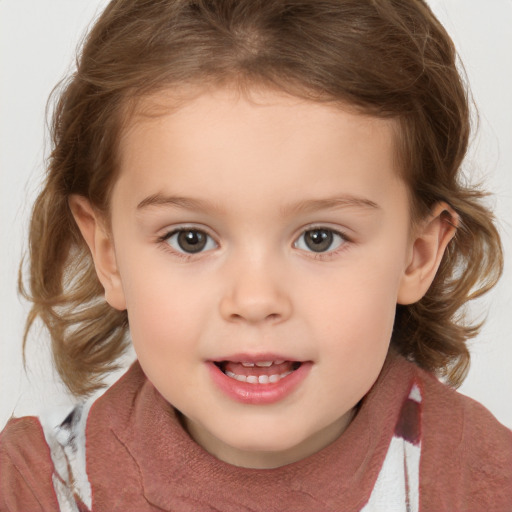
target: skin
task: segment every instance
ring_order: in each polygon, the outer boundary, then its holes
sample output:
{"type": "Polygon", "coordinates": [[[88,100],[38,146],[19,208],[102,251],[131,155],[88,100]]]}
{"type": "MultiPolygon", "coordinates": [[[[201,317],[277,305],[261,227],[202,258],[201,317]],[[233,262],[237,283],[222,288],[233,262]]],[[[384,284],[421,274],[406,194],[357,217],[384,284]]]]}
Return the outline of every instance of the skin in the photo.
{"type": "MultiPolygon", "coordinates": [[[[405,304],[419,300],[431,284],[445,248],[455,230],[440,213],[449,209],[444,203],[436,206],[429,217],[411,228],[408,191],[396,168],[393,122],[365,116],[331,105],[314,103],[273,91],[253,91],[249,98],[226,88],[201,94],[175,109],[134,121],[124,135],[121,146],[121,173],[112,191],[110,229],[84,197],[72,196],[69,204],[91,250],[107,301],[116,309],[127,309],[134,347],[143,370],[161,394],[183,415],[185,427],[196,442],[221,460],[244,467],[267,468],[288,464],[313,454],[337,439],[349,425],[356,405],[376,381],[388,351],[397,302],[405,304]],[[290,359],[312,362],[309,374],[291,394],[276,403],[264,405],[243,404],[225,395],[213,384],[206,362],[240,354],[278,353],[290,359]],[[208,235],[206,247],[198,253],[186,254],[170,232],[191,227],[208,235]],[[305,243],[304,232],[320,227],[334,235],[332,245],[322,252],[312,251],[305,243]]],[[[150,101],[171,107],[167,94],[161,93],[150,101]]]]}

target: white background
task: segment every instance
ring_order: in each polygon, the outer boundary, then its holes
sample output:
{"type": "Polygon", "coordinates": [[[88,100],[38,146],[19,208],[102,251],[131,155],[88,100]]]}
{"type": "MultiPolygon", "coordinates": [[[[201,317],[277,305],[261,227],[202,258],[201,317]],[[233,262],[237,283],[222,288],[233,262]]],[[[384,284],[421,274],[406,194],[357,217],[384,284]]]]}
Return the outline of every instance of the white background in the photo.
{"type": "MultiPolygon", "coordinates": [[[[100,0],[0,0],[0,429],[12,414],[19,415],[33,414],[50,405],[65,404],[68,400],[52,371],[47,348],[47,337],[43,331],[35,329],[29,343],[27,373],[22,368],[21,343],[24,320],[28,307],[17,295],[16,282],[18,265],[24,249],[30,206],[39,187],[48,144],[45,140],[45,104],[51,89],[72,67],[74,51],[91,20],[108,1],[100,0]]],[[[473,361],[469,376],[461,390],[484,404],[503,423],[512,428],[512,337],[509,332],[512,311],[512,173],[512,0],[430,0],[431,5],[454,39],[464,62],[480,114],[480,126],[466,164],[478,179],[485,179],[486,187],[494,193],[494,202],[505,247],[506,271],[500,284],[487,299],[474,306],[475,312],[488,317],[484,330],[471,346],[473,361]]]]}

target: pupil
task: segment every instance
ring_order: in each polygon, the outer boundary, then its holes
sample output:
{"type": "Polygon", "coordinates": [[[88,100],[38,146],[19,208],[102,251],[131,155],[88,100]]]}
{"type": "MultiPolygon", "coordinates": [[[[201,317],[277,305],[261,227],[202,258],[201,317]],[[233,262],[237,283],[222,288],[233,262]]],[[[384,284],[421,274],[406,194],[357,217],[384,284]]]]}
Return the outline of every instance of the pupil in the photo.
{"type": "Polygon", "coordinates": [[[313,230],[305,232],[305,242],[309,249],[315,252],[322,252],[326,250],[331,246],[333,239],[333,235],[331,231],[327,230],[323,230],[313,230]]]}
{"type": "Polygon", "coordinates": [[[183,231],[179,233],[178,237],[178,241],[180,248],[186,252],[195,253],[201,251],[205,247],[206,243],[206,237],[204,233],[197,231],[192,230],[190,231],[183,231]]]}

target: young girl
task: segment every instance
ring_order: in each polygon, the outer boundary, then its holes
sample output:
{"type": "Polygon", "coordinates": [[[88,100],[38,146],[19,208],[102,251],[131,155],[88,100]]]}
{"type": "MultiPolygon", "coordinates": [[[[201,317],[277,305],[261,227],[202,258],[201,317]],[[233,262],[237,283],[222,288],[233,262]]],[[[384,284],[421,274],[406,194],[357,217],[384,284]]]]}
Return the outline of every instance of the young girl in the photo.
{"type": "Polygon", "coordinates": [[[11,420],[1,435],[0,510],[263,510],[381,510],[510,510],[512,506],[512,433],[498,423],[482,406],[437,381],[439,375],[455,386],[463,380],[470,359],[465,343],[478,329],[461,321],[461,307],[493,286],[502,270],[500,239],[478,191],[464,187],[458,175],[470,135],[467,96],[456,68],[453,43],[422,0],[114,0],[89,32],[76,72],[62,92],[53,118],[53,148],[46,182],[33,210],[30,237],[30,275],[25,293],[34,303],[26,328],[38,317],[49,327],[57,370],[73,394],[85,397],[94,391],[130,342],[138,360],[123,377],[94,402],[85,400],[62,418],[32,417],[11,420]]]}

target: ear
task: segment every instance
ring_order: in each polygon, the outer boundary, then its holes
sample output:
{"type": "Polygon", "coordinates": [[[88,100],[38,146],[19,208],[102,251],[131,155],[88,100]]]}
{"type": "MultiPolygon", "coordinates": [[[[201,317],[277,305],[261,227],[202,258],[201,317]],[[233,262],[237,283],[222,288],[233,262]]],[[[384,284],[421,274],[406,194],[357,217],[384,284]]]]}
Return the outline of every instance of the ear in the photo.
{"type": "Polygon", "coordinates": [[[97,275],[105,291],[105,298],[110,305],[116,309],[121,310],[126,310],[126,304],[121,280],[117,266],[114,245],[112,239],[104,221],[98,213],[93,208],[90,203],[85,197],[73,194],[68,201],[70,209],[83,237],[89,248],[93,259],[97,275]]]}
{"type": "Polygon", "coordinates": [[[456,212],[446,203],[437,203],[431,213],[416,230],[411,245],[411,249],[408,264],[400,284],[397,302],[403,305],[411,304],[420,300],[426,293],[433,281],[440,264],[446,248],[455,233],[459,223],[459,218],[456,212]]]}

